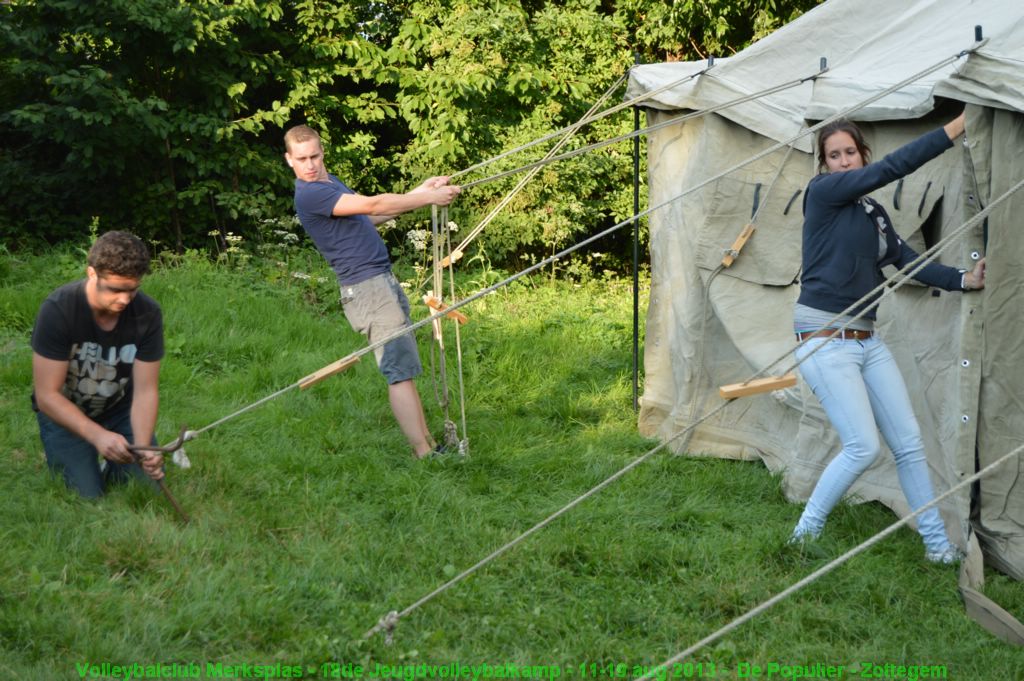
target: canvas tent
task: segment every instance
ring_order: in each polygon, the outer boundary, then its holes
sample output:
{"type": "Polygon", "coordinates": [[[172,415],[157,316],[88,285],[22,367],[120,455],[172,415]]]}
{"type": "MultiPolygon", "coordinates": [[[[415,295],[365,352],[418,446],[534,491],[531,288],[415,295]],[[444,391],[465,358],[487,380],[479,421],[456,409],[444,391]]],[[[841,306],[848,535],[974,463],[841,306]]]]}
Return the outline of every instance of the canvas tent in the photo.
{"type": "MultiPolygon", "coordinates": [[[[979,24],[987,41],[975,51],[848,115],[863,125],[876,158],[952,118],[967,104],[967,140],[903,180],[873,194],[893,217],[898,231],[920,252],[941,239],[1024,177],[1024,5],[1016,0],[830,0],[745,50],[718,62],[703,75],[670,88],[646,102],[650,125],[815,74],[824,56],[830,69],[815,79],[760,99],[656,130],[648,136],[649,206],[666,202],[712,176],[972,46],[979,24]]],[[[800,267],[801,191],[817,168],[810,152],[814,137],[806,137],[653,212],[650,218],[652,282],[647,321],[640,431],[667,440],[722,403],[717,387],[744,380],[795,346],[791,318],[800,267]],[[759,207],[755,233],[730,268],[719,267],[726,251],[759,207]]],[[[989,286],[983,293],[943,293],[912,282],[882,302],[876,326],[900,363],[922,427],[933,481],[939,493],[1024,443],[1024,228],[1024,193],[1015,194],[941,256],[940,263],[968,268],[981,255],[987,256],[989,286]]],[[[800,380],[794,388],[736,400],[671,447],[694,455],[762,459],[771,470],[780,472],[789,499],[806,500],[825,465],[840,447],[816,398],[800,380]]],[[[952,537],[964,547],[973,526],[989,565],[1024,580],[1024,463],[1019,456],[940,507],[952,537]]],[[[888,452],[850,490],[859,499],[880,501],[902,515],[908,511],[888,452]]],[[[627,99],[646,94],[707,67],[704,62],[647,65],[633,69],[627,99]]]]}

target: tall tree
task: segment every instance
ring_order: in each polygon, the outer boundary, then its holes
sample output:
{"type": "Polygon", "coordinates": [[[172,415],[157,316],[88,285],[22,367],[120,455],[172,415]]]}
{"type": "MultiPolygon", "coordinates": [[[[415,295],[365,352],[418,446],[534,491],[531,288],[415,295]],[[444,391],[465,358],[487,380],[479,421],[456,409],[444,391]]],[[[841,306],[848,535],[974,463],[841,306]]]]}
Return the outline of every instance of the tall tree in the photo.
{"type": "Polygon", "coordinates": [[[283,89],[275,74],[284,69],[282,34],[275,34],[273,23],[283,15],[280,2],[179,2],[175,0],[110,0],[98,3],[79,0],[28,1],[6,6],[0,41],[5,58],[0,75],[5,106],[0,118],[0,172],[6,192],[1,223],[7,234],[40,234],[48,239],[73,236],[95,215],[110,225],[129,227],[146,236],[181,246],[246,212],[266,211],[277,199],[274,192],[261,188],[282,173],[268,148],[238,133],[257,133],[285,121],[289,110],[281,103],[283,89]]]}
{"type": "MultiPolygon", "coordinates": [[[[173,248],[208,243],[208,233],[252,234],[263,219],[290,215],[290,175],[281,161],[283,130],[304,121],[324,132],[328,165],[363,193],[410,187],[424,176],[461,169],[574,122],[632,64],[635,51],[647,61],[728,53],[789,19],[818,0],[623,0],[522,0],[102,0],[14,0],[0,6],[0,229],[6,242],[79,238],[96,215],[103,227],[126,227],[173,248]]],[[[546,168],[488,230],[482,241],[493,258],[536,257],[626,215],[631,209],[629,147],[626,143],[546,168]]],[[[463,224],[474,225],[518,178],[476,186],[461,198],[454,212],[463,224]]],[[[582,129],[573,145],[609,138],[632,129],[629,112],[582,129]]],[[[470,178],[505,169],[542,156],[548,145],[502,160],[470,178]]]]}

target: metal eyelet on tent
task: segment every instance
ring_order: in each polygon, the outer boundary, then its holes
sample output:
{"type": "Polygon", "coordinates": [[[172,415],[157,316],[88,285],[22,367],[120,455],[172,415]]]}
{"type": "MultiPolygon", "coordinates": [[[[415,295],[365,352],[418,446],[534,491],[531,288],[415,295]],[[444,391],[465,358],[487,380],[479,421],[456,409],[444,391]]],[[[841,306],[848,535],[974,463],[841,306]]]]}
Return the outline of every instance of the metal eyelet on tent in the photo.
{"type": "Polygon", "coordinates": [[[965,422],[965,424],[969,422],[970,418],[969,416],[965,414],[966,415],[962,415],[961,419],[964,424],[965,422]]]}
{"type": "Polygon", "coordinates": [[[970,363],[971,362],[967,359],[963,359],[961,362],[961,366],[965,368],[969,367],[970,363]]]}
{"type": "Polygon", "coordinates": [[[976,261],[980,259],[981,255],[978,251],[972,251],[970,255],[971,259],[976,261]]]}

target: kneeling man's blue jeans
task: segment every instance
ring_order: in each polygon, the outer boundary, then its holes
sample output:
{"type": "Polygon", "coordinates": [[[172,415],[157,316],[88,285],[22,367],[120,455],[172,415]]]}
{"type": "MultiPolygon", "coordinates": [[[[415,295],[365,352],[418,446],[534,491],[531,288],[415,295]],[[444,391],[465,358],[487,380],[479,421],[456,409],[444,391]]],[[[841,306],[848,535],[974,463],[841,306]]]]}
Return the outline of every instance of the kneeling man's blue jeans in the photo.
{"type": "MultiPolygon", "coordinates": [[[[797,359],[803,359],[814,349],[824,345],[799,366],[801,375],[818,398],[840,438],[843,448],[825,469],[806,506],[794,534],[818,536],[828,515],[854,482],[873,462],[881,450],[879,429],[894,455],[900,484],[911,509],[916,510],[934,498],[921,436],[905,384],[893,357],[883,342],[876,336],[862,341],[837,339],[812,339],[797,351],[797,359]]],[[[938,510],[933,507],[918,517],[918,527],[928,551],[942,551],[949,547],[944,525],[938,510]]]]}
{"type": "MultiPolygon", "coordinates": [[[[54,474],[61,473],[68,488],[77,491],[82,497],[93,498],[102,496],[108,483],[124,482],[132,476],[141,483],[154,489],[160,488],[136,463],[122,464],[103,459],[104,465],[101,469],[99,453],[91,444],[57,423],[41,412],[37,412],[40,434],[48,466],[54,474]]],[[[130,409],[122,409],[98,422],[102,427],[123,435],[130,444],[133,440],[130,418],[130,409]]],[[[151,443],[156,444],[155,437],[151,443]]]]}

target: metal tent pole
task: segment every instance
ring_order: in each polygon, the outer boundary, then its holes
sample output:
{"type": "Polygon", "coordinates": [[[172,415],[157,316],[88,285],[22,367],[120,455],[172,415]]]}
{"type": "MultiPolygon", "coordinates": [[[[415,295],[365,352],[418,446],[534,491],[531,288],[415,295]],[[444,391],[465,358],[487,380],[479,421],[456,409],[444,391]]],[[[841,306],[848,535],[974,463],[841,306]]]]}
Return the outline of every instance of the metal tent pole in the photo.
{"type": "MultiPolygon", "coordinates": [[[[639,408],[638,394],[639,348],[639,241],[640,220],[634,220],[633,227],[633,275],[632,279],[633,297],[633,324],[632,375],[633,405],[635,413],[639,408]]],[[[633,198],[634,218],[639,214],[640,182],[640,138],[637,134],[633,139],[633,198]]],[[[640,111],[638,106],[634,106],[634,132],[640,131],[640,111]]],[[[640,65],[640,55],[638,51],[634,56],[634,65],[640,65]]]]}

